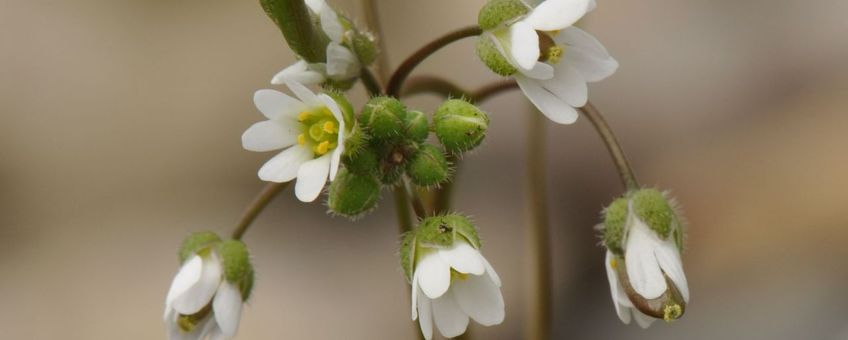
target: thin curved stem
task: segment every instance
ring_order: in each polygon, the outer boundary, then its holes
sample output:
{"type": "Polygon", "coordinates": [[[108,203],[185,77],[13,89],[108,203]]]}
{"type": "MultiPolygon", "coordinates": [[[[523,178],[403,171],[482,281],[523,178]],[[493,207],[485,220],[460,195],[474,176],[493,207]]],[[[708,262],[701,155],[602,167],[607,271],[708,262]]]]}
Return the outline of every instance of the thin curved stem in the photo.
{"type": "Polygon", "coordinates": [[[232,238],[239,241],[244,235],[252,223],[261,212],[273,199],[277,194],[288,186],[290,182],[282,183],[274,183],[272,182],[265,185],[258,195],[254,199],[252,203],[246,209],[239,221],[236,228],[232,234],[232,238]]]}
{"type": "Polygon", "coordinates": [[[422,219],[426,217],[426,210],[423,204],[419,194],[415,192],[415,188],[410,184],[408,179],[402,179],[402,184],[406,192],[410,199],[413,210],[418,218],[422,219]]]}
{"type": "Polygon", "coordinates": [[[527,206],[530,211],[529,248],[532,265],[528,266],[533,271],[530,276],[534,280],[531,286],[531,298],[527,308],[532,324],[528,329],[527,339],[545,340],[551,338],[552,290],[551,260],[548,218],[548,210],[546,197],[545,170],[545,135],[544,116],[537,112],[533,112],[529,117],[527,140],[528,174],[527,206]]]}
{"type": "Polygon", "coordinates": [[[367,67],[362,67],[360,74],[360,78],[368,93],[370,97],[381,95],[383,91],[379,81],[371,71],[367,67]]]}
{"type": "Polygon", "coordinates": [[[473,92],[469,96],[473,102],[477,103],[481,103],[496,95],[510,90],[517,89],[518,87],[516,82],[511,80],[501,81],[489,84],[484,86],[473,92]]]}
{"type": "MultiPolygon", "coordinates": [[[[382,27],[376,2],[376,0],[364,0],[362,2],[365,20],[368,28],[373,32],[382,32],[382,27]]],[[[375,62],[376,74],[383,80],[387,79],[389,70],[388,60],[385,56],[386,46],[385,39],[381,37],[382,38],[377,40],[379,55],[375,62]]]]}
{"type": "Polygon", "coordinates": [[[435,52],[448,45],[456,41],[469,37],[480,35],[482,31],[478,26],[470,26],[449,33],[431,42],[418,50],[405,60],[392,74],[386,88],[386,93],[391,96],[398,97],[405,80],[414,69],[419,64],[435,52]]]}
{"type": "Polygon", "coordinates": [[[622,183],[627,190],[637,190],[639,185],[631,166],[625,155],[621,146],[601,112],[590,102],[580,109],[593,125],[605,144],[616,166],[621,179],[622,183]]]}
{"type": "Polygon", "coordinates": [[[438,95],[447,98],[468,98],[470,93],[457,85],[445,79],[434,76],[417,76],[408,80],[399,97],[405,97],[419,94],[430,93],[438,95]]]}

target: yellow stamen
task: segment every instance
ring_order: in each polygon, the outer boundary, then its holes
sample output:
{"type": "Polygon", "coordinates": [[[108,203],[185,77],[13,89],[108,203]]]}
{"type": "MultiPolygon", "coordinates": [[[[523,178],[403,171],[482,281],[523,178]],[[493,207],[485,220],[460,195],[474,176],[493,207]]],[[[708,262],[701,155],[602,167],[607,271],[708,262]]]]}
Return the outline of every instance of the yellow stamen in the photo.
{"type": "Polygon", "coordinates": [[[298,114],[298,121],[302,122],[306,120],[311,114],[309,111],[304,111],[298,114]]]}
{"type": "Polygon", "coordinates": [[[547,61],[552,64],[557,64],[561,59],[565,51],[564,47],[560,46],[557,45],[552,47],[548,50],[547,61]]]}
{"type": "Polygon", "coordinates": [[[670,322],[678,318],[682,315],[682,309],[680,305],[676,304],[672,305],[668,305],[664,307],[664,314],[663,318],[665,322],[670,322]]]}
{"type": "Polygon", "coordinates": [[[323,141],[317,146],[316,147],[314,151],[319,155],[322,155],[327,153],[329,149],[330,143],[329,141],[323,141]]]}
{"type": "Polygon", "coordinates": [[[611,268],[616,269],[617,269],[617,260],[614,258],[610,260],[610,264],[611,268]]]}
{"type": "Polygon", "coordinates": [[[297,143],[300,145],[304,145],[306,142],[306,138],[305,134],[299,134],[297,138],[297,143]]]}
{"type": "Polygon", "coordinates": [[[328,133],[335,133],[338,131],[334,123],[330,121],[326,121],[323,126],[323,130],[328,133]]]}

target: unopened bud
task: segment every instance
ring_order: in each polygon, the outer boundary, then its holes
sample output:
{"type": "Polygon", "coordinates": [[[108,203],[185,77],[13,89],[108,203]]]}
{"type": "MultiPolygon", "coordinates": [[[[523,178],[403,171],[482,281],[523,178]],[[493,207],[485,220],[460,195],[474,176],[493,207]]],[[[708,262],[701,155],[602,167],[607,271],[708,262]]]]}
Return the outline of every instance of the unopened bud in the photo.
{"type": "Polygon", "coordinates": [[[489,120],[487,115],[481,110],[467,101],[459,99],[452,99],[445,102],[439,107],[434,115],[433,120],[436,135],[448,153],[457,154],[473,149],[481,143],[485,136],[487,131],[489,120]]]}
{"type": "Polygon", "coordinates": [[[377,155],[372,148],[366,146],[357,152],[346,155],[341,159],[347,171],[359,175],[368,176],[372,176],[379,173],[379,164],[380,162],[377,155]]]}
{"type": "Polygon", "coordinates": [[[351,42],[352,48],[354,52],[363,66],[367,66],[371,64],[375,61],[379,51],[376,46],[375,39],[372,34],[365,32],[357,32],[352,35],[351,42]]]}
{"type": "Polygon", "coordinates": [[[407,137],[413,141],[419,143],[423,142],[429,134],[429,124],[426,116],[423,112],[414,110],[405,111],[401,118],[407,137]]]}
{"type": "Polygon", "coordinates": [[[385,141],[394,139],[402,135],[403,123],[400,118],[406,111],[405,107],[398,99],[383,96],[371,98],[366,104],[359,117],[359,122],[368,132],[373,139],[377,141],[385,141]]]}
{"type": "Polygon", "coordinates": [[[339,170],[336,177],[330,186],[329,193],[328,206],[331,212],[343,216],[353,219],[369,211],[375,207],[380,197],[380,184],[373,175],[361,175],[353,173],[344,168],[339,170]]]}
{"type": "Polygon", "coordinates": [[[419,150],[407,166],[407,173],[412,182],[417,185],[426,187],[441,184],[449,178],[450,168],[447,160],[443,152],[438,148],[429,144],[422,144],[419,150]]]}

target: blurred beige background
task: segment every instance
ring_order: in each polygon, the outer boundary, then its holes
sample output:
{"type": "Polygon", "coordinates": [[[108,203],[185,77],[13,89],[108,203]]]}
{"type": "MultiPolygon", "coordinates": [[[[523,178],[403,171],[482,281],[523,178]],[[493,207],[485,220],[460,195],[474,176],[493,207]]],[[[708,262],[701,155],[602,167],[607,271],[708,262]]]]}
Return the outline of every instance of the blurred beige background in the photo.
{"type": "MultiPolygon", "coordinates": [[[[620,324],[613,309],[593,226],[602,207],[621,191],[608,155],[585,119],[572,126],[548,125],[548,183],[554,246],[556,339],[848,339],[848,264],[848,208],[848,136],[848,20],[848,2],[841,0],[645,0],[602,2],[585,24],[621,62],[621,70],[607,81],[592,86],[591,99],[608,115],[644,184],[672,189],[686,208],[691,225],[685,264],[694,297],[685,318],[671,325],[659,323],[647,331],[620,324]]],[[[272,75],[293,60],[278,31],[254,1],[76,0],[0,0],[0,339],[164,339],[161,317],[165,293],[177,267],[175,249],[188,232],[207,229],[227,233],[262,183],[255,177],[257,168],[271,155],[242,151],[239,139],[244,129],[262,117],[251,104],[252,92],[267,85],[272,75]]],[[[255,297],[244,313],[239,339],[413,339],[408,299],[395,255],[397,238],[390,196],[385,194],[380,211],[356,223],[324,216],[325,207],[298,203],[287,190],[270,207],[247,236],[259,274],[255,297]]],[[[525,293],[524,140],[529,105],[515,91],[484,104],[492,119],[490,139],[464,163],[457,208],[476,217],[486,242],[484,252],[503,277],[507,308],[507,322],[494,328],[472,327],[477,339],[519,339],[522,335],[525,293]]],[[[474,22],[482,0],[379,0],[390,64],[395,65],[418,46],[437,35],[474,22]]],[[[497,79],[476,61],[471,40],[454,45],[422,65],[419,74],[461,75],[457,82],[471,88],[497,79]]],[[[430,111],[439,101],[423,95],[410,101],[413,106],[430,111]]],[[[361,19],[357,1],[329,0],[361,19]]],[[[352,99],[361,106],[364,96],[359,88],[352,99]]]]}

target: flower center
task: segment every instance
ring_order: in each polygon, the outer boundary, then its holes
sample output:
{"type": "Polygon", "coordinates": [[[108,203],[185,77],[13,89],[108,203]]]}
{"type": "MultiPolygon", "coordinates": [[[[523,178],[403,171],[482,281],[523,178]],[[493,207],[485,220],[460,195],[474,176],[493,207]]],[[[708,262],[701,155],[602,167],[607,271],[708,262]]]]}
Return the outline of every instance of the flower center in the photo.
{"type": "Polygon", "coordinates": [[[198,324],[208,316],[212,311],[212,303],[208,304],[202,309],[196,313],[191,315],[179,315],[177,319],[177,324],[181,331],[186,333],[190,333],[196,328],[198,324]]]}
{"type": "Polygon", "coordinates": [[[451,277],[452,281],[463,281],[468,279],[469,278],[469,274],[465,273],[461,273],[453,269],[451,269],[451,277]]]}
{"type": "Polygon", "coordinates": [[[331,111],[326,107],[323,107],[301,112],[298,116],[298,120],[301,124],[301,132],[297,140],[298,144],[308,147],[312,150],[316,157],[321,156],[335,149],[338,145],[339,122],[333,115],[331,111]]]}
{"type": "Polygon", "coordinates": [[[565,47],[557,44],[552,37],[559,32],[549,32],[537,31],[539,39],[540,54],[539,61],[542,62],[546,62],[550,64],[557,64],[561,59],[565,51],[565,47]]]}

